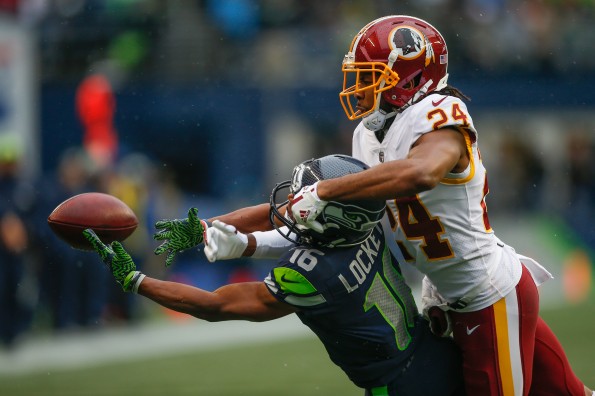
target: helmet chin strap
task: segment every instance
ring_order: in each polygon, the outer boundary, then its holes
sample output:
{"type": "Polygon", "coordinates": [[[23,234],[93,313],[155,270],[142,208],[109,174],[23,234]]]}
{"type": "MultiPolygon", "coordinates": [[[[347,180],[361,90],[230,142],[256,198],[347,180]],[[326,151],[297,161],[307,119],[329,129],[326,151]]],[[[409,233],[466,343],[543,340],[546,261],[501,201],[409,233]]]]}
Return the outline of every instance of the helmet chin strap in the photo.
{"type": "Polygon", "coordinates": [[[394,116],[398,113],[395,111],[388,113],[381,109],[378,109],[373,112],[367,116],[362,119],[362,121],[365,127],[373,132],[375,132],[383,128],[386,123],[386,120],[394,116]]]}
{"type": "MultiPolygon", "coordinates": [[[[386,120],[394,116],[398,113],[395,111],[388,113],[380,108],[381,98],[382,93],[380,92],[384,86],[387,81],[383,79],[380,84],[378,93],[376,99],[375,107],[374,111],[367,116],[362,118],[362,121],[365,127],[373,132],[375,132],[383,128],[386,123],[386,120]]],[[[388,56],[387,68],[390,70],[393,66],[398,57],[398,51],[394,48],[388,56]]]]}

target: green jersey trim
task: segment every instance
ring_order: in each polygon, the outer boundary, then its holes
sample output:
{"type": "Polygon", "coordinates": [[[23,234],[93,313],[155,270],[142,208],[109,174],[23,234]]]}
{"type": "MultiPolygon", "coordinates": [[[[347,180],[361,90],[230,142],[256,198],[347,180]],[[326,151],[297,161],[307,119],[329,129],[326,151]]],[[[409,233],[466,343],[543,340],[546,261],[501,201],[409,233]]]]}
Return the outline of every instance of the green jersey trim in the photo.
{"type": "Polygon", "coordinates": [[[283,292],[298,295],[309,295],[316,292],[317,290],[302,274],[290,268],[282,267],[273,268],[273,276],[283,292]]]}

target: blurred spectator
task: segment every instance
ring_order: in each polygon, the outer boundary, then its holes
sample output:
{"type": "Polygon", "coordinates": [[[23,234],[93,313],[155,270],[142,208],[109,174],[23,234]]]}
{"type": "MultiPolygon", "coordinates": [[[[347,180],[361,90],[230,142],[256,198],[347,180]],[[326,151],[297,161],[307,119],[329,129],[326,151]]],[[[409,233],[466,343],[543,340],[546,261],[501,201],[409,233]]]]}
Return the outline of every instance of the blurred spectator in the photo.
{"type": "Polygon", "coordinates": [[[31,322],[33,305],[31,300],[35,298],[27,287],[31,285],[32,269],[28,261],[27,249],[30,243],[30,230],[27,225],[27,219],[31,211],[30,205],[32,193],[26,182],[19,177],[19,169],[22,159],[22,149],[14,135],[5,133],[0,135],[0,342],[5,346],[9,347],[13,345],[19,335],[30,327],[31,322]]]}
{"type": "Polygon", "coordinates": [[[105,76],[98,74],[94,74],[85,78],[81,83],[78,88],[76,96],[76,109],[84,129],[83,145],[93,160],[103,167],[108,166],[113,164],[118,153],[118,137],[113,122],[116,107],[115,98],[110,82],[105,76]]]}

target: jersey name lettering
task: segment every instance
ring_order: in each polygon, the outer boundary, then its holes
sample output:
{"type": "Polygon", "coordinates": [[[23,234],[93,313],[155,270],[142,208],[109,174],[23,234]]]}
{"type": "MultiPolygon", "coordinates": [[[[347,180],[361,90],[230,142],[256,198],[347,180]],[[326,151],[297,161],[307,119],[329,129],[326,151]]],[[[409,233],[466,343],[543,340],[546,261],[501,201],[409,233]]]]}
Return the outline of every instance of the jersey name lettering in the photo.
{"type": "Polygon", "coordinates": [[[378,256],[381,243],[373,233],[361,246],[357,252],[354,260],[349,265],[350,272],[351,272],[357,283],[352,286],[343,274],[339,274],[339,279],[349,293],[350,293],[359,288],[359,285],[363,284],[371,270],[374,258],[378,256]]]}

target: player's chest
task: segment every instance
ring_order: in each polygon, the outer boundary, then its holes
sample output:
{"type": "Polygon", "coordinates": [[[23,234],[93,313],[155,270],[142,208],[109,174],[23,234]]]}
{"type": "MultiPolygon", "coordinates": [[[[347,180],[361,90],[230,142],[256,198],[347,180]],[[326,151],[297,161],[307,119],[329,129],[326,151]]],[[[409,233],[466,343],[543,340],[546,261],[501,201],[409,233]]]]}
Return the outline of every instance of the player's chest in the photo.
{"type": "Polygon", "coordinates": [[[382,142],[379,142],[373,133],[367,134],[359,139],[354,148],[354,154],[370,166],[378,165],[385,162],[407,158],[408,153],[413,142],[410,136],[393,131],[397,133],[391,133],[387,134],[382,142]]]}

